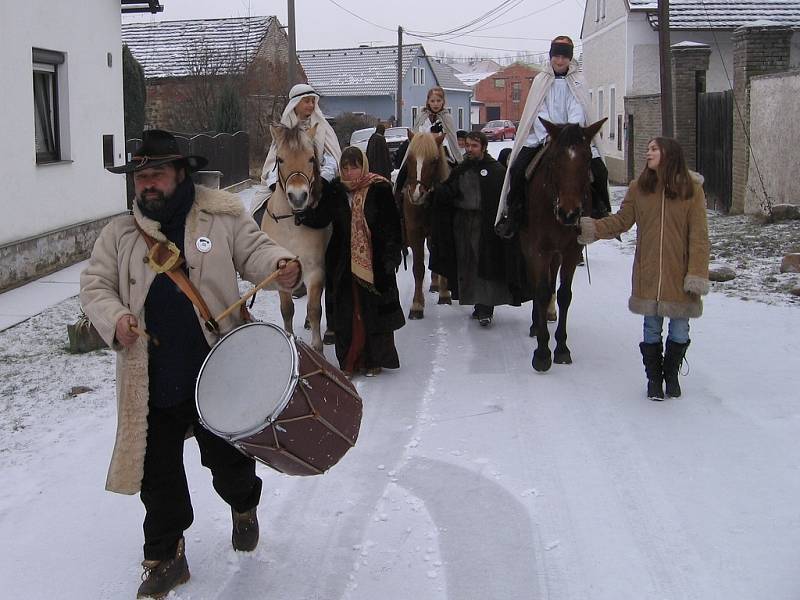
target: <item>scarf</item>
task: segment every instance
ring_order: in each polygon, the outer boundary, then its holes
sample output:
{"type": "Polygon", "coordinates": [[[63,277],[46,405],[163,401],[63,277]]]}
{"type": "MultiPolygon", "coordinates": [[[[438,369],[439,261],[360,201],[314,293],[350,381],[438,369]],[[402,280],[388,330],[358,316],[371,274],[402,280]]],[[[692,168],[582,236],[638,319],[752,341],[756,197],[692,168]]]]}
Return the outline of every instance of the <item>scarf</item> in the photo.
{"type": "Polygon", "coordinates": [[[369,172],[369,163],[362,150],[362,171],[360,177],[353,181],[341,181],[352,197],[351,208],[351,234],[350,238],[351,260],[351,271],[353,276],[358,283],[375,294],[379,294],[374,284],[374,278],[372,244],[371,232],[367,223],[364,208],[365,201],[370,185],[379,182],[389,182],[384,176],[369,172]]]}

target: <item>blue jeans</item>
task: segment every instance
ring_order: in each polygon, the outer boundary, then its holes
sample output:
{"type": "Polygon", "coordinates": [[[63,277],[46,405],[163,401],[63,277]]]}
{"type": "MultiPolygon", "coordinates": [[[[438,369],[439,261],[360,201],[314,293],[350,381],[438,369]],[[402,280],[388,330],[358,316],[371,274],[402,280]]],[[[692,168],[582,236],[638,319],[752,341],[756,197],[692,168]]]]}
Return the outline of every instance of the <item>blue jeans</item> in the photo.
{"type": "MultiPolygon", "coordinates": [[[[644,343],[661,343],[661,339],[663,326],[664,317],[656,316],[645,316],[643,327],[643,338],[644,343]]],[[[668,328],[668,339],[676,343],[685,344],[689,339],[689,318],[670,318],[668,328]]]]}

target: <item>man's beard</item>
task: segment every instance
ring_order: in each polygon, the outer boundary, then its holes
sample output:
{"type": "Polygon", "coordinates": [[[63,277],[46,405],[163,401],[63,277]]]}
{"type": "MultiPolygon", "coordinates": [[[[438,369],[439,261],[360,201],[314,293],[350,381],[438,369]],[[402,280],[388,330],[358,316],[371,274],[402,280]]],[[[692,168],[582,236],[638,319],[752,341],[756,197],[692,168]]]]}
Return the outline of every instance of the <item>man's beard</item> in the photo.
{"type": "Polygon", "coordinates": [[[158,213],[162,211],[166,205],[169,199],[162,191],[155,189],[145,189],[140,193],[139,201],[145,210],[151,213],[158,213]]]}

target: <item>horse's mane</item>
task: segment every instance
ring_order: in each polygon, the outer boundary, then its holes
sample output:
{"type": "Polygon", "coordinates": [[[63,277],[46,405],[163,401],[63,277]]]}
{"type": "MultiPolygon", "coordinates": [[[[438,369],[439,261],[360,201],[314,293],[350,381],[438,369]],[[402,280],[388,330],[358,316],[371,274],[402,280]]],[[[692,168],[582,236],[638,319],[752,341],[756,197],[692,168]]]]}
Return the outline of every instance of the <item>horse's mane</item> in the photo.
{"type": "Polygon", "coordinates": [[[278,126],[285,132],[282,138],[283,143],[289,151],[307,151],[309,147],[315,152],[316,150],[312,141],[307,135],[304,135],[304,131],[298,124],[291,128],[282,124],[278,126]]]}
{"type": "Polygon", "coordinates": [[[408,153],[424,161],[434,160],[440,157],[440,147],[436,142],[432,133],[416,133],[409,144],[408,153]]]}

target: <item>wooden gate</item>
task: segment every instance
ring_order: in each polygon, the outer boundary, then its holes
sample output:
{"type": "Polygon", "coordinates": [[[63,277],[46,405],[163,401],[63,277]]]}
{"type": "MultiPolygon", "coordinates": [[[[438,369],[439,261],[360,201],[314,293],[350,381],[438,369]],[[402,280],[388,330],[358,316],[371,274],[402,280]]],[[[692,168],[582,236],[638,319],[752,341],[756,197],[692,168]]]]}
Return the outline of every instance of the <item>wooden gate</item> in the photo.
{"type": "Polygon", "coordinates": [[[705,177],[704,187],[708,207],[728,212],[730,210],[732,198],[732,161],[733,139],[733,93],[731,89],[723,92],[705,93],[698,94],[697,113],[697,170],[705,177]]]}

